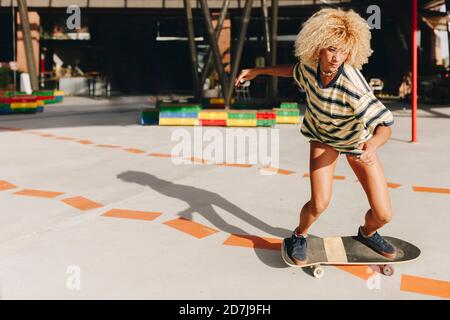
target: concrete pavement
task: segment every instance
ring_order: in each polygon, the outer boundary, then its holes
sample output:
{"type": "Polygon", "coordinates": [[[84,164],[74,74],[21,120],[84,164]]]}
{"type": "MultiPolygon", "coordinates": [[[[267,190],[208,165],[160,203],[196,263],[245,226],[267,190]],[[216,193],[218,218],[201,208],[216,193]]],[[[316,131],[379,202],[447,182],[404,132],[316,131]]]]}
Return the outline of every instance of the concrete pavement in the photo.
{"type": "MultiPolygon", "coordinates": [[[[450,106],[423,107],[419,112],[419,144],[410,144],[410,112],[392,104],[395,120],[392,139],[378,151],[388,180],[395,217],[380,233],[410,241],[422,249],[422,257],[416,262],[396,266],[396,274],[391,277],[381,276],[366,267],[325,267],[325,276],[318,281],[302,269],[288,268],[281,259],[278,247],[282,238],[288,236],[297,223],[299,209],[310,197],[308,170],[309,145],[296,125],[279,125],[280,171],[273,175],[261,174],[262,165],[230,166],[202,163],[197,159],[191,164],[176,164],[168,156],[177,144],[170,137],[179,127],[140,126],[138,122],[140,110],[151,105],[146,98],[114,101],[67,97],[62,105],[48,106],[43,114],[1,116],[0,191],[0,294],[3,299],[313,299],[450,299],[449,249],[450,201],[450,106]]],[[[366,196],[343,155],[338,162],[331,205],[311,229],[311,234],[324,237],[355,234],[368,208],[366,196]]],[[[194,127],[182,127],[193,136],[194,127]]],[[[226,128],[215,128],[225,136],[226,128]]]]}

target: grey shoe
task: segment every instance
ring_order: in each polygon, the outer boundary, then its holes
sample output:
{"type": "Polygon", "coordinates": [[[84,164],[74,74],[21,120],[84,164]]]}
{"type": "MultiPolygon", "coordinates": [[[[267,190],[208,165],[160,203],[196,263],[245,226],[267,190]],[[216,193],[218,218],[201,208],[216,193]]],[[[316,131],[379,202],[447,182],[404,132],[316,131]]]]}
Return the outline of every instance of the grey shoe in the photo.
{"type": "Polygon", "coordinates": [[[302,265],[306,264],[307,260],[307,239],[303,236],[298,237],[294,234],[290,237],[292,238],[287,238],[285,244],[287,253],[293,262],[297,265],[302,265]]]}
{"type": "Polygon", "coordinates": [[[377,232],[370,237],[366,237],[362,232],[360,226],[358,233],[357,240],[371,248],[378,253],[389,259],[394,259],[397,253],[395,247],[389,242],[382,237],[377,232]]]}

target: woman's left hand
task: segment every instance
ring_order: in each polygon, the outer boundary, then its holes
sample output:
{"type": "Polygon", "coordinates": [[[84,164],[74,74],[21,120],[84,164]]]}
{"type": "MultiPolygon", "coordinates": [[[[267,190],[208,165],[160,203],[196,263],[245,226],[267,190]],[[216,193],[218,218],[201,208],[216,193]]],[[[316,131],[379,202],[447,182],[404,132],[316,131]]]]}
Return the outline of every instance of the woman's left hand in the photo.
{"type": "Polygon", "coordinates": [[[375,160],[376,152],[376,148],[374,144],[369,140],[365,142],[358,148],[364,151],[360,157],[355,161],[360,162],[364,164],[369,165],[369,166],[374,164],[375,160]]]}

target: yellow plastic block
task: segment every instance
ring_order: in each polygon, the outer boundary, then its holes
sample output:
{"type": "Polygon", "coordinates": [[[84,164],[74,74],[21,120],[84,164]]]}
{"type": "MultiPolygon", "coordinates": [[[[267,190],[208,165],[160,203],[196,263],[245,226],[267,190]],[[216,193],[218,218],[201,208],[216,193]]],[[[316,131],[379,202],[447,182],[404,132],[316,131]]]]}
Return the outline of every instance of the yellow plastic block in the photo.
{"type": "Polygon", "coordinates": [[[255,119],[228,119],[227,122],[227,126],[231,126],[248,127],[256,127],[257,125],[257,120],[255,119]]]}
{"type": "Polygon", "coordinates": [[[276,119],[276,123],[279,124],[298,124],[299,122],[299,117],[295,116],[296,117],[282,116],[277,116],[276,119]]]}
{"type": "Polygon", "coordinates": [[[53,96],[64,96],[64,91],[60,90],[55,90],[53,94],[55,95],[53,96]]]}
{"type": "Polygon", "coordinates": [[[199,113],[199,119],[206,120],[227,120],[227,111],[209,110],[204,110],[200,112],[199,113]]]}
{"type": "Polygon", "coordinates": [[[199,123],[198,119],[194,118],[160,118],[159,121],[159,125],[163,125],[174,126],[178,125],[185,126],[191,126],[198,125],[199,123]]]}
{"type": "Polygon", "coordinates": [[[28,103],[24,103],[19,102],[15,103],[11,103],[11,109],[23,109],[27,108],[32,109],[36,109],[38,105],[38,103],[36,102],[28,103]]]}

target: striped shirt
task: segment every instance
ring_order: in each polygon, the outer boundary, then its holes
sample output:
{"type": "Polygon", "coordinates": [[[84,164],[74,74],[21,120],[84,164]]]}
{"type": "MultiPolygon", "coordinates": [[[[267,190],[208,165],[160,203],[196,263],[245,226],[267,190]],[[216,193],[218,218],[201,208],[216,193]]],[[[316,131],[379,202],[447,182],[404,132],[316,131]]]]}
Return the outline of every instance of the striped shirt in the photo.
{"type": "Polygon", "coordinates": [[[306,91],[307,106],[301,128],[302,134],[308,138],[327,144],[342,153],[361,153],[358,146],[372,137],[377,126],[382,125],[389,126],[394,123],[393,115],[376,97],[359,70],[346,64],[341,65],[334,79],[326,87],[322,84],[318,68],[299,62],[294,66],[293,76],[298,85],[306,91]]]}

